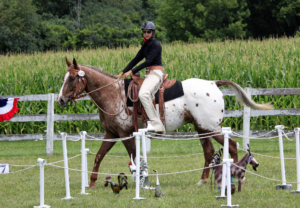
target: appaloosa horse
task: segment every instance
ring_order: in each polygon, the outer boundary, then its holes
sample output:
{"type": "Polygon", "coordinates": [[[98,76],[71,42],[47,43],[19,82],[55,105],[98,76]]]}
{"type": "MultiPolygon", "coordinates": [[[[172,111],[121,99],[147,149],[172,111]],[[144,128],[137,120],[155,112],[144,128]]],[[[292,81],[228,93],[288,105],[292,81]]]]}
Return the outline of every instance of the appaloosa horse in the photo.
{"type": "MultiPolygon", "coordinates": [[[[57,101],[60,106],[67,106],[69,101],[75,99],[85,91],[99,108],[99,115],[102,127],[106,132],[104,139],[128,137],[134,132],[134,120],[131,107],[126,106],[126,99],[124,87],[124,80],[117,80],[116,77],[105,73],[90,66],[81,65],[77,64],[75,59],[73,59],[73,64],[66,59],[68,69],[64,77],[64,81],[58,97],[57,101]]],[[[224,106],[224,99],[222,93],[217,86],[228,85],[232,87],[238,100],[244,105],[257,109],[271,109],[272,107],[268,104],[258,104],[251,100],[240,86],[233,82],[225,80],[213,81],[209,81],[194,78],[182,81],[184,96],[172,100],[165,103],[165,111],[166,131],[173,131],[188,123],[193,123],[196,129],[199,134],[208,133],[218,142],[223,145],[224,141],[224,136],[214,132],[221,132],[221,125],[225,109],[224,106]]],[[[115,142],[106,142],[104,140],[95,158],[93,172],[98,172],[100,164],[107,152],[114,146],[115,142]]],[[[205,166],[207,168],[214,153],[214,148],[210,138],[201,140],[205,158],[205,166]]],[[[131,154],[135,159],[135,141],[133,137],[132,139],[122,141],[128,152],[130,158],[131,154]]],[[[236,141],[230,139],[230,154],[235,163],[238,160],[236,141]]],[[[210,169],[204,169],[201,179],[197,184],[200,185],[207,182],[210,169]]],[[[91,174],[90,188],[96,187],[95,182],[97,179],[97,174],[91,174]]]]}

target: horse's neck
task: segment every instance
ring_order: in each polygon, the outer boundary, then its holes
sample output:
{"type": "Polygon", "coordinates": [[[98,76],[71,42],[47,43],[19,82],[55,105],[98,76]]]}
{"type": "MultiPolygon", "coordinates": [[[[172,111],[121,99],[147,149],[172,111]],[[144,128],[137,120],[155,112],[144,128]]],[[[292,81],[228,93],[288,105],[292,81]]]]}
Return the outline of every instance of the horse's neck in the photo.
{"type": "Polygon", "coordinates": [[[249,154],[248,152],[241,160],[236,163],[238,166],[242,167],[246,167],[247,165],[247,161],[249,154]]]}
{"type": "Polygon", "coordinates": [[[86,91],[91,97],[98,106],[99,107],[106,111],[110,111],[110,113],[114,113],[112,112],[118,109],[116,109],[111,108],[115,105],[112,105],[121,102],[120,97],[120,92],[117,90],[120,90],[121,82],[119,85],[116,83],[117,79],[115,79],[107,75],[100,72],[92,71],[88,72],[90,73],[86,73],[87,81],[86,91]]]}

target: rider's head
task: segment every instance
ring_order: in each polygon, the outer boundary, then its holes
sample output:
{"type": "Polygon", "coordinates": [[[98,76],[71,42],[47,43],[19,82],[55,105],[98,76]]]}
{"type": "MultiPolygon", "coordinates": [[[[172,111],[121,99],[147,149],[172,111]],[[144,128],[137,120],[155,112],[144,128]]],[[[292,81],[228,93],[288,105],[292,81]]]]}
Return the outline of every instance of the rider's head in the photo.
{"type": "Polygon", "coordinates": [[[141,27],[145,39],[148,40],[153,36],[154,36],[155,32],[155,25],[154,23],[150,21],[147,21],[143,23],[141,27]]]}

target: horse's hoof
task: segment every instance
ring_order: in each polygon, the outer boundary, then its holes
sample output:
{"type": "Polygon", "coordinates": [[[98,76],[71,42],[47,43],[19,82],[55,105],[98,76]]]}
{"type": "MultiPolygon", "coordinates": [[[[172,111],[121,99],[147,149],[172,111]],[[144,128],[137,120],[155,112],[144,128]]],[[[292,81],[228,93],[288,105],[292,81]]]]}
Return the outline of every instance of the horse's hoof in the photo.
{"type": "Polygon", "coordinates": [[[207,183],[208,180],[206,179],[202,179],[195,185],[200,186],[207,183]]]}
{"type": "Polygon", "coordinates": [[[244,177],[242,181],[242,184],[245,184],[247,181],[246,177],[244,177]]]}
{"type": "Polygon", "coordinates": [[[89,188],[92,189],[96,189],[97,187],[95,184],[95,182],[91,181],[89,185],[89,188]]]}

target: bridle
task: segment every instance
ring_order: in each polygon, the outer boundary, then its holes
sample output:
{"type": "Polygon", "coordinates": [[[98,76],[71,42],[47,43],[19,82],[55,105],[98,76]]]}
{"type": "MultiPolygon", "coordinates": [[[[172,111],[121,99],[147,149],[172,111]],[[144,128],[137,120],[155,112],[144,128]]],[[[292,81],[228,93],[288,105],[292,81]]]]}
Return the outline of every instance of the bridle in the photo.
{"type": "MultiPolygon", "coordinates": [[[[80,69],[68,69],[67,71],[69,72],[74,71],[78,74],[75,75],[78,76],[79,83],[83,82],[84,84],[84,89],[85,89],[87,82],[85,76],[84,78],[85,72],[80,69]]],[[[77,94],[77,93],[79,89],[79,84],[77,84],[76,89],[73,95],[70,99],[72,101],[76,100],[74,99],[79,99],[79,98],[87,96],[88,94],[86,93],[78,95],[77,94]]]]}

